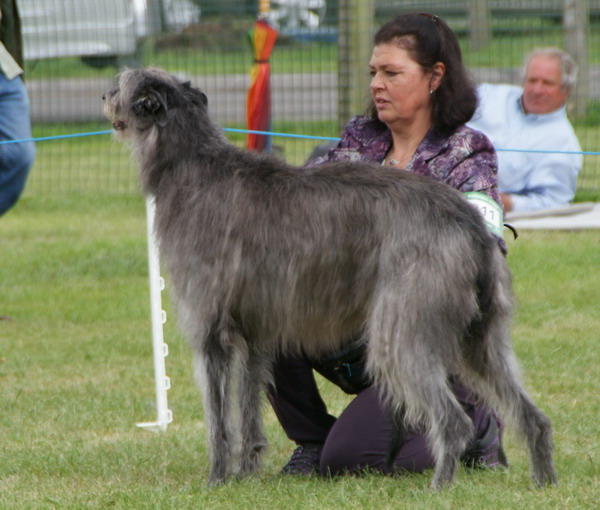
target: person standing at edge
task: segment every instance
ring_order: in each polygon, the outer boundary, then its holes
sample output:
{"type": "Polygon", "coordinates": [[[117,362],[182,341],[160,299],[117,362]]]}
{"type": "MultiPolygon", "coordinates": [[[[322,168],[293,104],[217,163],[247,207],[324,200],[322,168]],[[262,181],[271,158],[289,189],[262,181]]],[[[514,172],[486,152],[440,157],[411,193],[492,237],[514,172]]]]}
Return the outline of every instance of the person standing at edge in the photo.
{"type": "MultiPolygon", "coordinates": [[[[0,140],[22,140],[31,138],[28,97],[21,77],[23,73],[22,68],[23,64],[20,22],[16,0],[0,0],[0,140]]],[[[31,167],[34,159],[34,145],[32,141],[7,144],[0,144],[0,216],[7,212],[17,201],[22,193],[31,167]]]]}

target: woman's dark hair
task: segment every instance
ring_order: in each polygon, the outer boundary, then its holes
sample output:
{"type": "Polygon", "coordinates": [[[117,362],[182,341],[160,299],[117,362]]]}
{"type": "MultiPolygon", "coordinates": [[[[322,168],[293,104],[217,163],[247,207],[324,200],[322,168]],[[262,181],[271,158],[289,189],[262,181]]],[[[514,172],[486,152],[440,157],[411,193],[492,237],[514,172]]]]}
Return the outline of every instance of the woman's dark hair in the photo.
{"type": "MultiPolygon", "coordinates": [[[[477,108],[477,97],[474,85],[463,64],[461,51],[457,38],[445,22],[439,17],[426,13],[410,13],[400,15],[383,25],[374,36],[374,45],[393,43],[408,51],[410,55],[421,67],[425,71],[431,71],[435,63],[440,62],[445,65],[445,72],[440,85],[432,96],[432,125],[441,132],[450,133],[470,120],[477,108]]],[[[369,109],[370,117],[377,119],[377,111],[373,103],[369,109]]]]}

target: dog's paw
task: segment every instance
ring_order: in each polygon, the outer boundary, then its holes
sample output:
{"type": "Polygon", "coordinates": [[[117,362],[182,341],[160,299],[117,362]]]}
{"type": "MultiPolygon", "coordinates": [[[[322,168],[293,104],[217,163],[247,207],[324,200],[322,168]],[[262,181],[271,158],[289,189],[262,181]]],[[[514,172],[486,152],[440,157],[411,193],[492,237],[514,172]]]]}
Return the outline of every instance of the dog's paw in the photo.
{"type": "Polygon", "coordinates": [[[216,487],[224,484],[227,479],[227,477],[223,475],[218,475],[210,474],[206,483],[207,487],[216,487]]]}

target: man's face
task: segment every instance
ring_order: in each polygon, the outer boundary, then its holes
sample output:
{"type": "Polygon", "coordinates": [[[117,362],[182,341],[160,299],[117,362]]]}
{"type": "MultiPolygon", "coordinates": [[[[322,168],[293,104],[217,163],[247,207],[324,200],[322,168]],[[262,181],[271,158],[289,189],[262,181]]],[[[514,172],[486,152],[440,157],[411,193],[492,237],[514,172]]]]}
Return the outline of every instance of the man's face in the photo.
{"type": "Polygon", "coordinates": [[[522,102],[525,112],[531,114],[544,114],[549,113],[558,109],[566,102],[570,91],[562,88],[561,83],[560,63],[558,58],[542,55],[537,55],[530,60],[527,66],[524,79],[522,102]]]}

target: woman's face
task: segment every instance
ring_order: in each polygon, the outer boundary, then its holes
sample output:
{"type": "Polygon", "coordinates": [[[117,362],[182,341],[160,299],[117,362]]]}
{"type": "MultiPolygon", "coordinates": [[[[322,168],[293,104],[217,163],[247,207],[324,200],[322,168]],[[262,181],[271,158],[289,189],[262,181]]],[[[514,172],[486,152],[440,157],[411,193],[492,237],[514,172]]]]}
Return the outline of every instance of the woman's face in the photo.
{"type": "Polygon", "coordinates": [[[406,129],[416,122],[431,123],[431,97],[430,90],[435,91],[439,84],[443,75],[443,64],[439,63],[434,66],[433,71],[425,72],[410,56],[409,52],[393,43],[383,43],[374,47],[369,65],[371,74],[370,92],[378,114],[378,118],[392,129],[396,126],[406,129]]]}

